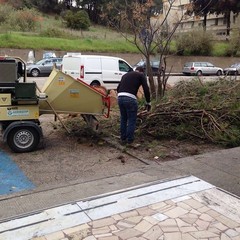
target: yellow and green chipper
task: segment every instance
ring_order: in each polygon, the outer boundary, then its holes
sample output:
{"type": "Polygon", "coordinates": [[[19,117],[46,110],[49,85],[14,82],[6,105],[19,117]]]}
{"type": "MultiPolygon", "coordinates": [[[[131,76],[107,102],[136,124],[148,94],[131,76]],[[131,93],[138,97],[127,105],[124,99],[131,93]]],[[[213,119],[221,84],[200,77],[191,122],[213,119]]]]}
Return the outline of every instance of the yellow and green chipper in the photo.
{"type": "Polygon", "coordinates": [[[97,121],[95,116],[99,115],[109,117],[110,107],[110,99],[107,94],[79,80],[77,80],[66,74],[54,68],[41,90],[35,82],[28,82],[26,75],[26,65],[22,58],[5,56],[0,57],[0,126],[3,139],[13,152],[27,152],[34,151],[38,146],[43,136],[41,125],[39,118],[41,114],[54,114],[62,122],[59,114],[80,114],[87,123],[91,125],[97,126],[97,121]]]}

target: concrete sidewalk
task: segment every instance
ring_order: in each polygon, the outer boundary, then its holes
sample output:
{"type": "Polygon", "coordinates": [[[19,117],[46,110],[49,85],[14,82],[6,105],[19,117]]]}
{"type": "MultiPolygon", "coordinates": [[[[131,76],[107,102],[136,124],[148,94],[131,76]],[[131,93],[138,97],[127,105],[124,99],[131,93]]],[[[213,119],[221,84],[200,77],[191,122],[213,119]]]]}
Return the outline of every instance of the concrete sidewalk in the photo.
{"type": "MultiPolygon", "coordinates": [[[[65,186],[56,186],[49,189],[38,189],[34,191],[28,191],[12,195],[0,197],[0,239],[18,239],[30,239],[34,236],[49,240],[70,239],[104,239],[108,240],[115,239],[194,239],[209,239],[213,240],[222,239],[240,240],[240,205],[238,197],[217,189],[220,188],[240,196],[240,148],[235,148],[210,153],[147,166],[140,171],[118,176],[82,183],[75,182],[65,186]],[[159,194],[151,204],[149,197],[147,204],[141,205],[138,198],[135,198],[133,209],[125,209],[121,212],[112,214],[96,219],[90,217],[89,213],[84,210],[79,202],[87,202],[107,196],[114,195],[118,192],[130,191],[158,184],[168,184],[175,181],[175,186],[170,186],[167,192],[157,191],[159,194]],[[20,238],[19,234],[14,236],[12,231],[25,230],[29,226],[38,226],[33,222],[29,224],[29,219],[40,215],[49,216],[53,213],[57,215],[49,219],[59,220],[49,230],[44,232],[50,222],[45,218],[41,220],[45,227],[35,230],[26,238],[20,238]],[[78,217],[70,221],[75,225],[67,226],[61,225],[62,214],[62,207],[66,209],[74,207],[73,212],[85,213],[84,217],[78,217]],[[192,188],[193,192],[183,192],[179,195],[172,195],[179,186],[183,191],[186,184],[181,185],[181,181],[193,178],[186,185],[190,185],[196,181],[207,188],[192,188]],[[159,237],[154,237],[157,230],[159,237]],[[16,226],[26,220],[23,225],[16,226]],[[63,226],[61,229],[55,227],[63,226]],[[192,201],[197,205],[191,204],[192,201]]],[[[126,206],[126,199],[120,197],[118,202],[126,206]]],[[[71,216],[75,214],[64,210],[64,216],[71,216]]],[[[110,204],[107,209],[116,209],[110,204]]]]}
{"type": "Polygon", "coordinates": [[[30,213],[25,216],[3,221],[0,225],[0,239],[9,240],[15,239],[20,240],[26,240],[30,239],[41,240],[77,240],[81,239],[90,240],[94,240],[98,239],[105,240],[137,239],[162,240],[194,240],[201,239],[220,240],[227,239],[240,240],[240,199],[232,196],[218,189],[212,185],[193,176],[190,176],[166,181],[157,181],[122,190],[96,196],[40,211],[30,213]]]}

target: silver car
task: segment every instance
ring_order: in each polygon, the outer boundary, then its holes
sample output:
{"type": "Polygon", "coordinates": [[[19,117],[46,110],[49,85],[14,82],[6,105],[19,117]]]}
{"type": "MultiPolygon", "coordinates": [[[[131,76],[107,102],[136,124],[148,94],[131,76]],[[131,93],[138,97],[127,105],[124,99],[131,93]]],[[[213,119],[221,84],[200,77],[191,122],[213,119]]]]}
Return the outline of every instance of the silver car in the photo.
{"type": "Polygon", "coordinates": [[[229,67],[224,69],[223,71],[225,75],[240,75],[240,63],[236,63],[234,64],[229,67]]]}
{"type": "Polygon", "coordinates": [[[182,72],[183,74],[188,75],[195,75],[199,76],[204,75],[215,75],[219,76],[223,74],[223,69],[215,66],[212,63],[208,62],[186,62],[184,66],[182,72]]]}
{"type": "Polygon", "coordinates": [[[61,67],[62,62],[62,58],[50,58],[46,59],[43,59],[39,61],[36,63],[27,65],[26,70],[28,75],[33,77],[37,77],[41,75],[49,75],[51,72],[53,68],[54,64],[55,64],[57,69],[60,69],[61,67]]]}

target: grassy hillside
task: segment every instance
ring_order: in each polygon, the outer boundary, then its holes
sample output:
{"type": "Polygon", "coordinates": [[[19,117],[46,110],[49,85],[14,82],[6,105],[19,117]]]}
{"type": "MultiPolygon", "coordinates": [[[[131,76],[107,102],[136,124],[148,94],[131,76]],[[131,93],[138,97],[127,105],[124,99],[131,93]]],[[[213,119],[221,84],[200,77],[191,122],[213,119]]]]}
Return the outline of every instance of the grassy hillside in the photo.
{"type": "Polygon", "coordinates": [[[83,51],[114,52],[120,52],[133,53],[138,52],[135,46],[124,39],[121,34],[108,28],[99,26],[91,26],[88,31],[76,31],[67,29],[61,19],[56,17],[46,15],[39,17],[38,24],[34,32],[24,32],[10,31],[11,27],[6,25],[0,25],[0,47],[3,48],[31,49],[38,50],[42,49],[51,50],[83,51]]]}
{"type": "MultiPolygon", "coordinates": [[[[88,31],[76,31],[67,29],[60,18],[47,15],[39,17],[38,26],[34,32],[24,32],[10,31],[11,27],[0,25],[0,47],[3,48],[28,49],[39,50],[43,49],[47,50],[85,52],[100,52],[123,53],[139,53],[138,48],[123,38],[121,34],[106,27],[98,26],[91,26],[88,31]]],[[[226,51],[228,43],[224,42],[219,43],[215,43],[212,54],[214,56],[226,56],[226,51]]],[[[172,52],[176,52],[176,43],[172,42],[171,48],[172,52]]]]}

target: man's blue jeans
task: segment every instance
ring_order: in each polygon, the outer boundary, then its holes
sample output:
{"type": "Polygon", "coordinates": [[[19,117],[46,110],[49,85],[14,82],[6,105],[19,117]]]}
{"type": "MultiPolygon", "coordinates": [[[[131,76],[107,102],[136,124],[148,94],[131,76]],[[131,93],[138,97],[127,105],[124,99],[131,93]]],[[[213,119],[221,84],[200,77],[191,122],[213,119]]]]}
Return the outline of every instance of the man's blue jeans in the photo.
{"type": "Polygon", "coordinates": [[[134,134],[136,126],[137,113],[138,109],[138,105],[137,100],[130,97],[124,96],[119,96],[118,99],[118,103],[120,111],[121,116],[120,121],[120,126],[121,140],[124,142],[130,143],[133,142],[134,138],[134,134]]]}

